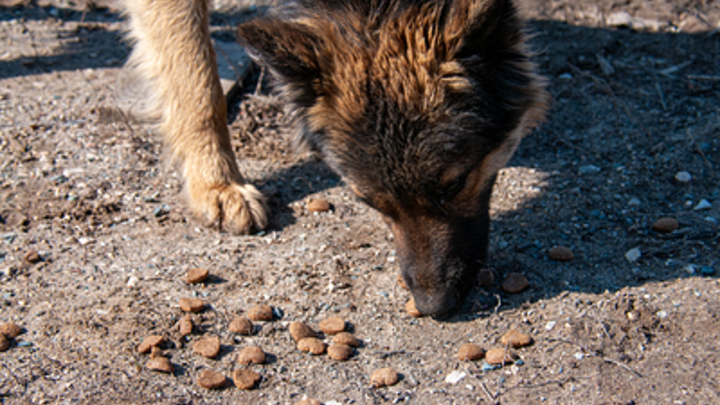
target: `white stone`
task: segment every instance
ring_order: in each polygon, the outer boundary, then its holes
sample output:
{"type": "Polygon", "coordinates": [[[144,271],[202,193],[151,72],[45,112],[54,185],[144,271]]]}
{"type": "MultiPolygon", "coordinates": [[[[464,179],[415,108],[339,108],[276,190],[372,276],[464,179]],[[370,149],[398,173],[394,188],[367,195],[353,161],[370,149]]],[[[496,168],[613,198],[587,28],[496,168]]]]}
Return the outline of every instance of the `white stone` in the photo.
{"type": "Polygon", "coordinates": [[[701,199],[697,205],[693,208],[695,211],[706,210],[712,208],[712,203],[705,199],[701,199]]]}
{"type": "Polygon", "coordinates": [[[467,373],[460,371],[456,370],[451,373],[445,378],[445,382],[449,383],[450,384],[456,384],[467,376],[467,373]]]}
{"type": "Polygon", "coordinates": [[[630,249],[625,255],[625,258],[630,262],[634,262],[638,260],[641,256],[642,255],[640,249],[636,248],[632,248],[634,249],[630,249]]]}
{"type": "Polygon", "coordinates": [[[684,171],[680,171],[682,172],[678,172],[675,176],[675,179],[679,182],[683,183],[687,183],[691,181],[692,179],[692,175],[688,172],[684,171]]]}

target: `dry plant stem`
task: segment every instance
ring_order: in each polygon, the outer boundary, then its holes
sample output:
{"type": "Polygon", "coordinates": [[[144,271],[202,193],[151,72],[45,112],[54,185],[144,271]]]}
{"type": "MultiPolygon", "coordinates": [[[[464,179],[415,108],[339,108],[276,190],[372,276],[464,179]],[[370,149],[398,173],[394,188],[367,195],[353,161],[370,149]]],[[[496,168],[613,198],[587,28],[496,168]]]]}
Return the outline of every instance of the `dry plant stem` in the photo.
{"type": "Polygon", "coordinates": [[[486,395],[490,401],[492,405],[497,405],[498,403],[489,391],[485,385],[484,382],[480,382],[480,385],[486,395]]]}

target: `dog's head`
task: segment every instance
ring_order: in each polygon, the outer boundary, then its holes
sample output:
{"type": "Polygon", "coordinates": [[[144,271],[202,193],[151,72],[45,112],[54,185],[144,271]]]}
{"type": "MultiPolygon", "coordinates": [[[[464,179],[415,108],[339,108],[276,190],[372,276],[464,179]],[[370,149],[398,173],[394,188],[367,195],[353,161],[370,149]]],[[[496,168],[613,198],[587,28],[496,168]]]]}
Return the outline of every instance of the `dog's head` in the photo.
{"type": "Polygon", "coordinates": [[[343,1],[321,0],[295,6],[280,16],[254,20],[239,27],[240,41],[258,61],[272,69],[291,103],[299,113],[303,140],[347,180],[356,195],[382,214],[394,235],[403,276],[413,295],[418,309],[424,314],[441,315],[453,309],[471,286],[485,259],[489,225],[489,200],[497,171],[506,163],[526,132],[544,116],[546,99],[542,80],[535,75],[524,45],[525,38],[514,7],[508,0],[385,1],[343,1]]]}

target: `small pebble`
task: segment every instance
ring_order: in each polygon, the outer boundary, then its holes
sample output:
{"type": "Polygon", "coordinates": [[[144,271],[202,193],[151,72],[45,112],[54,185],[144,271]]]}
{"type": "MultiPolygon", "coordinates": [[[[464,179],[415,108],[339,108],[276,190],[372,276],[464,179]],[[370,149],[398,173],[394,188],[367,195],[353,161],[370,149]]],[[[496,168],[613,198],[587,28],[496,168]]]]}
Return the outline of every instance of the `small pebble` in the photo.
{"type": "Polygon", "coordinates": [[[532,338],[528,335],[515,330],[510,330],[502,336],[500,341],[504,345],[509,346],[515,348],[527,346],[532,343],[532,338]]]}
{"type": "Polygon", "coordinates": [[[148,353],[151,351],[152,347],[161,345],[164,341],[164,337],[160,335],[152,335],[145,338],[140,345],[137,346],[137,351],[140,353],[148,353]]]}
{"type": "Polygon", "coordinates": [[[630,263],[635,262],[642,256],[641,252],[639,248],[633,248],[626,252],[625,257],[630,263]]]}
{"type": "Polygon", "coordinates": [[[345,330],[346,325],[344,320],[341,318],[336,316],[332,316],[319,322],[319,327],[324,334],[330,335],[334,335],[341,332],[345,330]]]}
{"type": "Polygon", "coordinates": [[[194,268],[189,270],[185,278],[186,282],[190,284],[195,284],[200,283],[204,281],[208,278],[209,274],[209,270],[202,268],[194,268]]]}
{"type": "Polygon", "coordinates": [[[545,326],[545,330],[547,331],[551,331],[556,326],[557,322],[555,321],[549,321],[545,326]]]}
{"type": "Polygon", "coordinates": [[[297,344],[297,349],[301,351],[306,351],[314,355],[324,354],[326,350],[326,345],[321,340],[312,337],[308,337],[300,340],[297,344]]]}
{"type": "Polygon", "coordinates": [[[502,289],[506,292],[512,294],[518,293],[524,290],[530,286],[529,282],[525,276],[519,273],[509,273],[505,279],[502,285],[502,289]]]}
{"type": "Polygon", "coordinates": [[[241,335],[248,336],[252,335],[254,330],[254,326],[252,322],[248,318],[242,317],[237,317],[229,324],[228,329],[232,332],[241,335]]]}
{"type": "Polygon", "coordinates": [[[403,276],[402,278],[402,274],[398,273],[397,279],[397,283],[402,289],[409,290],[409,288],[405,282],[403,276]]]}
{"type": "Polygon", "coordinates": [[[179,321],[179,327],[180,335],[182,336],[186,336],[192,334],[193,329],[193,325],[192,318],[190,314],[186,314],[186,315],[182,317],[179,321]]]}
{"type": "Polygon", "coordinates": [[[2,352],[8,350],[10,346],[10,339],[3,334],[0,334],[0,352],[2,352]]]}
{"type": "Polygon", "coordinates": [[[578,170],[580,174],[592,174],[599,173],[602,169],[594,165],[584,165],[586,166],[581,166],[578,170]]]}
{"type": "Polygon", "coordinates": [[[299,342],[301,340],[305,338],[311,337],[313,338],[317,336],[316,332],[309,327],[305,324],[301,322],[292,322],[289,327],[290,332],[292,337],[295,342],[299,342]]]}
{"type": "Polygon", "coordinates": [[[196,313],[201,311],[204,309],[205,305],[202,300],[195,298],[180,298],[179,305],[182,311],[187,312],[196,313]]]}
{"type": "Polygon", "coordinates": [[[273,311],[271,306],[265,305],[259,305],[249,310],[247,315],[250,320],[255,321],[272,321],[273,317],[273,311]]]}
{"type": "Polygon", "coordinates": [[[707,266],[702,266],[700,270],[700,274],[703,276],[711,276],[715,274],[715,270],[713,267],[707,266]]]}
{"type": "Polygon", "coordinates": [[[489,287],[493,285],[495,281],[495,276],[494,272],[490,269],[484,268],[479,271],[478,276],[478,280],[481,286],[485,287],[489,287]]]}
{"type": "Polygon", "coordinates": [[[239,364],[247,365],[252,364],[261,364],[265,363],[266,359],[266,355],[260,347],[256,346],[251,346],[243,349],[238,355],[237,360],[239,364]]]}
{"type": "Polygon", "coordinates": [[[147,363],[146,367],[151,370],[156,371],[167,373],[173,373],[174,369],[173,365],[168,358],[160,356],[149,359],[147,363]]]}
{"type": "Polygon", "coordinates": [[[333,339],[333,343],[347,345],[353,347],[358,347],[361,345],[361,341],[349,332],[341,332],[336,334],[333,339]]]}
{"type": "Polygon", "coordinates": [[[685,171],[681,171],[676,174],[675,177],[676,180],[681,183],[687,183],[691,181],[693,176],[689,173],[685,171]]]}
{"type": "Polygon", "coordinates": [[[514,362],[516,360],[516,356],[512,353],[504,348],[494,348],[489,350],[488,350],[485,356],[487,363],[492,364],[506,364],[514,362]]]}
{"type": "Polygon", "coordinates": [[[38,252],[33,250],[34,251],[30,251],[25,255],[24,260],[29,263],[34,264],[39,262],[42,261],[42,257],[40,256],[38,252]]]}
{"type": "Polygon", "coordinates": [[[412,316],[417,318],[418,317],[422,317],[422,313],[418,310],[415,304],[414,298],[410,298],[410,299],[406,304],[405,308],[407,313],[412,316]]]}
{"type": "Polygon", "coordinates": [[[709,201],[705,199],[701,199],[697,205],[693,208],[693,210],[698,211],[703,210],[707,210],[711,208],[712,208],[712,205],[709,201]]]}
{"type": "Polygon", "coordinates": [[[341,361],[345,361],[349,359],[353,354],[353,350],[350,346],[343,344],[332,344],[327,348],[327,352],[329,357],[335,360],[341,361]]]}
{"type": "Polygon", "coordinates": [[[371,384],[373,388],[378,388],[387,386],[391,386],[399,382],[399,375],[394,369],[390,368],[384,368],[374,371],[371,375],[371,384]]]}
{"type": "Polygon", "coordinates": [[[200,387],[208,389],[216,389],[221,388],[225,385],[226,381],[226,377],[222,374],[218,372],[208,369],[204,369],[199,375],[197,379],[197,383],[200,387]]]}
{"type": "Polygon", "coordinates": [[[460,347],[457,356],[459,360],[467,361],[468,360],[473,361],[481,359],[485,356],[485,352],[479,345],[472,343],[467,343],[460,347]]]}
{"type": "Polygon", "coordinates": [[[240,389],[247,390],[253,389],[256,385],[261,379],[261,375],[251,370],[243,369],[236,369],[233,373],[233,380],[236,387],[240,389]]]}
{"type": "Polygon", "coordinates": [[[676,219],[669,217],[662,217],[656,221],[653,225],[653,229],[659,232],[665,233],[669,233],[673,232],[678,229],[679,225],[678,221],[676,219]]]}
{"type": "Polygon", "coordinates": [[[324,212],[329,211],[331,207],[328,201],[324,199],[320,198],[322,199],[317,199],[312,201],[308,203],[307,207],[308,211],[313,212],[324,212]]]}
{"type": "Polygon", "coordinates": [[[501,366],[497,364],[490,364],[486,362],[484,362],[481,367],[481,371],[484,372],[485,372],[498,369],[502,367],[501,366]]]}
{"type": "Polygon", "coordinates": [[[445,382],[451,384],[456,384],[467,376],[467,374],[468,373],[457,370],[456,370],[452,372],[445,378],[445,382]]]}
{"type": "Polygon", "coordinates": [[[219,354],[220,350],[220,341],[218,337],[207,337],[209,338],[204,338],[196,342],[193,346],[193,350],[198,354],[204,357],[209,358],[213,358],[219,354]]]}
{"type": "Polygon", "coordinates": [[[555,246],[548,251],[548,256],[551,260],[565,262],[574,260],[575,257],[573,251],[569,247],[563,246],[555,246]]]}
{"type": "Polygon", "coordinates": [[[9,338],[15,338],[22,333],[22,329],[16,324],[12,322],[8,322],[0,325],[0,334],[2,334],[9,338]]]}
{"type": "Polygon", "coordinates": [[[302,400],[297,402],[293,405],[323,405],[321,402],[315,399],[304,399],[302,400]]]}

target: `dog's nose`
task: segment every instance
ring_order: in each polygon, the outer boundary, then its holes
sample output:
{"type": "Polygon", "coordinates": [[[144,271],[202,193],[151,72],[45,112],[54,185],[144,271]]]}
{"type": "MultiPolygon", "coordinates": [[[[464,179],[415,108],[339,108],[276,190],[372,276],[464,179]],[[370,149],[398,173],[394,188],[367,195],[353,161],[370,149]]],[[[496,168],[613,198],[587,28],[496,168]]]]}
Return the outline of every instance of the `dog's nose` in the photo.
{"type": "Polygon", "coordinates": [[[444,318],[455,308],[459,301],[453,292],[445,291],[436,291],[430,292],[422,291],[412,291],[416,307],[421,314],[427,316],[432,316],[436,318],[444,318]]]}

